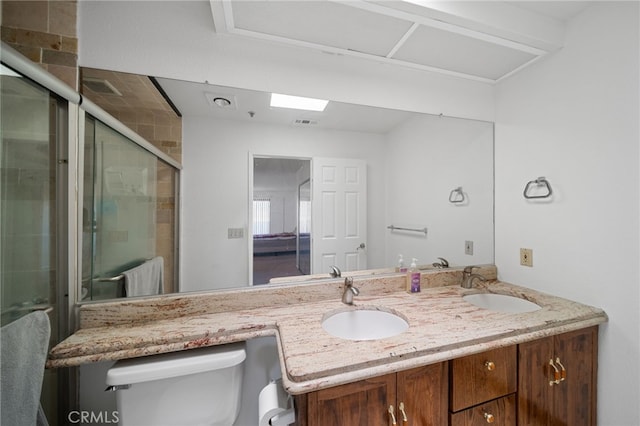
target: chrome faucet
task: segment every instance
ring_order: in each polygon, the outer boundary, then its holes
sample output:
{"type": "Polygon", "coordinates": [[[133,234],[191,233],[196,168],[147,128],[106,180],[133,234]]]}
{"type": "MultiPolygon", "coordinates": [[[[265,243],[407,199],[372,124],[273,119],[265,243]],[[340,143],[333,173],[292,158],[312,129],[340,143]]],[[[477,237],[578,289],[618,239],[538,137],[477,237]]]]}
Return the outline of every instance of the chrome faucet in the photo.
{"type": "Polygon", "coordinates": [[[344,291],[342,297],[342,302],[348,305],[353,305],[353,295],[357,296],[360,292],[359,289],[353,286],[353,277],[345,277],[345,286],[344,291]]]}
{"type": "Polygon", "coordinates": [[[439,262],[435,262],[431,265],[434,267],[438,269],[440,269],[449,268],[449,264],[447,260],[445,258],[439,257],[437,258],[441,261],[439,262]]]}
{"type": "Polygon", "coordinates": [[[330,277],[336,278],[341,277],[341,273],[340,269],[336,266],[335,265],[331,267],[330,277]]]}
{"type": "Polygon", "coordinates": [[[463,278],[461,283],[461,287],[468,289],[472,288],[473,279],[477,279],[483,282],[486,281],[486,278],[479,274],[472,273],[473,269],[478,267],[476,266],[466,266],[463,271],[463,278]]]}

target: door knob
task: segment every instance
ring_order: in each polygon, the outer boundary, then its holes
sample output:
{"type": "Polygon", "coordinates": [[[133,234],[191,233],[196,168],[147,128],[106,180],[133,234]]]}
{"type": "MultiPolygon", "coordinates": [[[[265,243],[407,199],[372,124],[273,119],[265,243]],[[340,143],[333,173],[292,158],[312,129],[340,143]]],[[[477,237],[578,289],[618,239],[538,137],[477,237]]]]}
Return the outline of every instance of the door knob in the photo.
{"type": "Polygon", "coordinates": [[[360,243],[360,244],[356,249],[356,250],[365,249],[366,247],[365,243],[360,243]]]}

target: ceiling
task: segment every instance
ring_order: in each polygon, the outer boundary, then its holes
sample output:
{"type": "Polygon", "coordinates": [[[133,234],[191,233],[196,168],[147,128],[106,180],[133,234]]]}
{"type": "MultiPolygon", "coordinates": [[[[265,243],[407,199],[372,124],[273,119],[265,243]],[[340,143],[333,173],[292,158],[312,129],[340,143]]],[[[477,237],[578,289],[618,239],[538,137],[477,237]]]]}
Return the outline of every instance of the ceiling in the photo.
{"type": "Polygon", "coordinates": [[[180,111],[183,116],[196,116],[271,124],[302,128],[328,129],[382,134],[386,134],[396,126],[417,113],[336,102],[331,101],[323,112],[306,111],[283,108],[270,108],[270,93],[234,88],[162,78],[156,80],[167,95],[180,111]],[[232,103],[227,107],[220,107],[211,101],[217,97],[223,97],[232,103]]]}
{"type": "MultiPolygon", "coordinates": [[[[210,0],[215,33],[227,37],[247,37],[261,43],[265,41],[385,62],[391,65],[427,70],[490,83],[495,83],[562,46],[565,22],[583,11],[591,3],[586,1],[463,2],[429,2],[427,7],[417,4],[420,0],[396,1],[371,1],[351,0],[344,2],[327,0],[287,1],[210,0]]],[[[235,89],[208,84],[157,78],[157,82],[182,115],[249,121],[305,128],[332,129],[385,134],[412,115],[408,112],[331,102],[323,113],[269,108],[269,94],[242,89],[235,89]],[[232,105],[222,109],[211,101],[219,96],[229,99],[232,105]]],[[[83,93],[112,114],[121,109],[159,109],[170,112],[171,107],[146,76],[83,68],[83,93]],[[94,92],[86,82],[91,78],[106,81],[123,95],[94,92]]]]}
{"type": "Polygon", "coordinates": [[[490,1],[463,2],[429,2],[422,0],[393,1],[333,0],[311,1],[282,1],[246,0],[242,1],[210,0],[216,33],[279,43],[331,53],[370,59],[385,63],[447,74],[474,80],[493,83],[510,75],[544,56],[562,47],[565,22],[588,7],[589,2],[579,1],[504,2],[490,1]]]}

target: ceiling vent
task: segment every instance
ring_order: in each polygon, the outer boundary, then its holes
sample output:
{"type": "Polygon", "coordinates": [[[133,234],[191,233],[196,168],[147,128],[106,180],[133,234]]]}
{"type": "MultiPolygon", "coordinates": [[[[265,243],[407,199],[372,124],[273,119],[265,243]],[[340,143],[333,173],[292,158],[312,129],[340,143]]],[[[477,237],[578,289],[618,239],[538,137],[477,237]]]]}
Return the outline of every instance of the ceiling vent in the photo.
{"type": "Polygon", "coordinates": [[[298,126],[302,127],[307,126],[314,126],[318,124],[318,120],[302,119],[296,119],[292,122],[293,126],[298,126]]]}
{"type": "Polygon", "coordinates": [[[87,78],[83,78],[83,86],[95,93],[107,95],[111,95],[122,96],[122,95],[109,81],[102,79],[90,77],[85,77],[87,78]]]}

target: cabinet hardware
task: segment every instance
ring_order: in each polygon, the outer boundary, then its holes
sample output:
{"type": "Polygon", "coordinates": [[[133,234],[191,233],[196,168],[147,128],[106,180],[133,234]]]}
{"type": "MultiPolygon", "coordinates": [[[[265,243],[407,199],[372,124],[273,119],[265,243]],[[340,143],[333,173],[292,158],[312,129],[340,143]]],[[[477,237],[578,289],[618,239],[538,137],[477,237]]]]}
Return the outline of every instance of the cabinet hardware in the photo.
{"type": "Polygon", "coordinates": [[[404,403],[402,402],[400,402],[399,407],[399,411],[401,412],[403,420],[403,422],[408,422],[408,419],[404,408],[404,403]]]}
{"type": "Polygon", "coordinates": [[[491,414],[487,412],[484,412],[483,415],[487,423],[492,423],[495,421],[495,417],[491,414]]]}
{"type": "Polygon", "coordinates": [[[388,411],[392,421],[392,425],[397,425],[396,419],[394,413],[394,409],[393,405],[390,405],[388,409],[388,411]]]}
{"type": "Polygon", "coordinates": [[[561,364],[560,359],[561,358],[557,357],[555,362],[561,369],[561,374],[560,381],[564,381],[566,378],[566,370],[562,363],[561,364]]]}
{"type": "Polygon", "coordinates": [[[553,380],[548,381],[550,386],[551,386],[559,384],[561,380],[561,373],[557,366],[555,364],[553,359],[550,359],[549,364],[554,370],[553,373],[553,380]]]}
{"type": "Polygon", "coordinates": [[[485,361],[484,365],[488,371],[494,371],[495,369],[495,363],[491,361],[485,361]]]}

